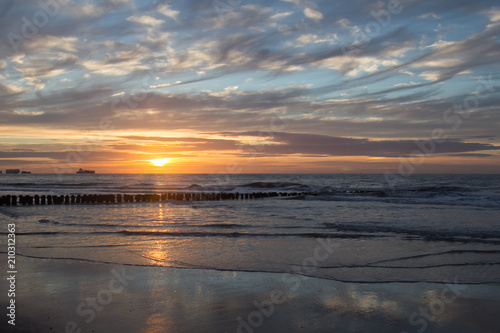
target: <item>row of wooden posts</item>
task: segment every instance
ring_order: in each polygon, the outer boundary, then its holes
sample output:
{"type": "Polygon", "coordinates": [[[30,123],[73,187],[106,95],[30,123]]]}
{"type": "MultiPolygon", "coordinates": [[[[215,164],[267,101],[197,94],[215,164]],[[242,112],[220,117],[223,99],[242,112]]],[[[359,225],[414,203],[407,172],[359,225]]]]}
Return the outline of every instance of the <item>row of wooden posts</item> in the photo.
{"type": "Polygon", "coordinates": [[[180,192],[176,193],[152,194],[137,194],[133,195],[125,194],[94,194],[72,195],[18,195],[8,195],[0,196],[0,206],[5,205],[9,206],[24,205],[48,205],[101,204],[144,202],[186,201],[207,201],[230,200],[245,200],[272,197],[294,197],[306,194],[299,192],[265,192],[243,193],[211,193],[197,192],[189,193],[180,192]]]}

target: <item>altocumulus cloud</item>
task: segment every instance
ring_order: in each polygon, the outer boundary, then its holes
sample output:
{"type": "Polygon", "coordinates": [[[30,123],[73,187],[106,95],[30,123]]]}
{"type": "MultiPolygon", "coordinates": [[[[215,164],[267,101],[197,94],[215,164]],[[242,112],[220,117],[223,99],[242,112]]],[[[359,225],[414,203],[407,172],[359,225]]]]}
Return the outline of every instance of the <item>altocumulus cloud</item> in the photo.
{"type": "Polygon", "coordinates": [[[197,152],[221,150],[227,153],[249,143],[239,139],[239,132],[254,137],[259,131],[269,131],[271,119],[279,117],[287,126],[274,134],[259,156],[294,155],[391,157],[410,154],[416,140],[427,140],[435,128],[445,129],[448,140],[437,147],[436,154],[453,158],[475,158],[475,163],[498,158],[498,135],[500,92],[500,6],[494,1],[441,1],[437,3],[413,1],[377,1],[337,2],[316,0],[250,1],[226,2],[220,9],[210,1],[172,1],[161,3],[154,1],[97,0],[89,1],[42,0],[38,1],[3,1],[0,7],[0,126],[2,130],[2,157],[4,161],[46,157],[54,161],[63,159],[61,153],[82,142],[86,132],[97,132],[113,143],[95,143],[95,157],[101,150],[125,159],[126,153],[145,153],[148,148],[132,134],[150,131],[167,139],[189,136],[195,141],[174,144],[164,149],[172,154],[190,149],[197,152]],[[60,134],[51,140],[41,134],[33,134],[33,129],[60,134]],[[472,109],[463,111],[464,100],[477,96],[472,109]],[[461,118],[460,124],[448,122],[450,109],[461,118]],[[104,131],[98,127],[103,118],[114,124],[104,131]],[[16,136],[28,133],[33,140],[23,141],[16,136]],[[217,140],[209,135],[224,137],[231,132],[231,138],[217,140]],[[126,145],[118,140],[130,134],[126,145]]]}

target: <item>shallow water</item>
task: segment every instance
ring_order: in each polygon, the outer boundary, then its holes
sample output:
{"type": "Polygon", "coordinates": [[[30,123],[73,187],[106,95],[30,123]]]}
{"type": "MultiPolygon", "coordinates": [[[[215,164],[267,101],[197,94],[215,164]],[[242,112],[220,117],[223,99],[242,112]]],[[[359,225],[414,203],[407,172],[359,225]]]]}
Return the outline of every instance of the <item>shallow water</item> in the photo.
{"type": "Polygon", "coordinates": [[[298,198],[285,197],[230,201],[140,203],[104,205],[0,207],[3,219],[16,224],[18,255],[46,258],[73,259],[144,266],[159,266],[239,271],[290,273],[349,282],[445,282],[457,280],[461,283],[500,283],[500,176],[416,175],[399,184],[389,184],[383,175],[236,175],[229,177],[210,175],[64,175],[62,180],[56,175],[3,175],[0,179],[0,194],[159,193],[170,191],[219,191],[236,192],[301,191],[309,194],[298,198]]]}
{"type": "MultiPolygon", "coordinates": [[[[339,282],[328,280],[282,274],[214,271],[197,269],[178,269],[166,267],[144,267],[29,258],[20,257],[19,265],[22,270],[18,283],[16,332],[72,332],[66,328],[70,322],[77,332],[121,332],[125,333],[202,332],[386,332],[408,333],[419,332],[495,332],[500,322],[498,315],[499,286],[419,283],[364,284],[339,282]],[[113,283],[119,290],[110,293],[110,283],[116,276],[117,271],[126,283],[113,283]],[[88,302],[92,299],[101,299],[98,308],[91,307],[88,302]]],[[[10,333],[12,328],[1,320],[0,330],[10,333]]],[[[0,305],[5,305],[6,298],[1,298],[0,305]]],[[[0,287],[5,287],[6,282],[0,282],[0,287]]]]}

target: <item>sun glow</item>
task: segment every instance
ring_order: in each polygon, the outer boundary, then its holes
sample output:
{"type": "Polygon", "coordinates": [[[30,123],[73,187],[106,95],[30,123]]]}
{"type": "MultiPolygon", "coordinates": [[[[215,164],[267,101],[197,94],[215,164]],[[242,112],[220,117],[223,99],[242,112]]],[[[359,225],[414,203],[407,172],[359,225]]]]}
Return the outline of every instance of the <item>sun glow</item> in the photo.
{"type": "Polygon", "coordinates": [[[168,158],[162,158],[164,159],[160,159],[150,160],[150,162],[154,165],[158,167],[161,167],[170,162],[170,159],[168,158]]]}

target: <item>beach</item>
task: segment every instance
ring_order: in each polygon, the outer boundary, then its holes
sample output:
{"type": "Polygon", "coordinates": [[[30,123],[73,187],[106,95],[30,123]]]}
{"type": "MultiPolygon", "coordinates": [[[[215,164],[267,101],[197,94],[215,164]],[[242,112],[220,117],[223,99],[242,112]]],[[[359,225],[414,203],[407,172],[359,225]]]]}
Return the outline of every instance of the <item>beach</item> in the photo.
{"type": "Polygon", "coordinates": [[[500,287],[468,285],[452,282],[448,284],[404,283],[380,284],[353,284],[305,277],[283,281],[284,274],[249,272],[227,272],[159,267],[145,267],[25,258],[18,259],[19,271],[18,293],[16,297],[17,317],[15,330],[3,323],[2,332],[165,332],[397,332],[496,332],[500,321],[498,317],[500,287]]]}
{"type": "Polygon", "coordinates": [[[72,175],[60,180],[53,176],[21,176],[7,179],[0,186],[0,195],[58,195],[126,193],[234,193],[288,193],[292,196],[262,197],[213,200],[214,196],[200,195],[206,200],[168,200],[153,202],[1,206],[3,239],[15,238],[14,248],[1,249],[2,291],[13,289],[15,296],[5,292],[0,301],[7,314],[15,312],[15,327],[8,316],[2,323],[2,331],[11,332],[372,332],[495,332],[500,322],[496,315],[500,307],[500,241],[498,177],[422,176],[412,178],[412,182],[391,188],[381,175],[236,175],[231,184],[212,176],[98,175],[85,181],[72,175]],[[9,308],[13,299],[16,309],[9,308]]]}

